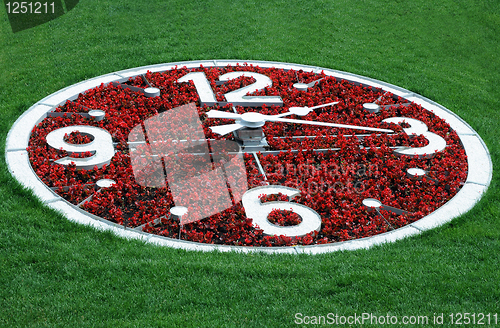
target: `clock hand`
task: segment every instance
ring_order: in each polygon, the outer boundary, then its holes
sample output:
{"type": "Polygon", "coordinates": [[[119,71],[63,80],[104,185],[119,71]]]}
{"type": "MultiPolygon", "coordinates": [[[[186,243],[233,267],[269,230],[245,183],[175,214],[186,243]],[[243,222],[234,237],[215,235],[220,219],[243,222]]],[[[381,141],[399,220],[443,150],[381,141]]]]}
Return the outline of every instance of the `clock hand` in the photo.
{"type": "Polygon", "coordinates": [[[300,120],[281,118],[268,118],[267,121],[278,122],[293,123],[313,125],[332,127],[360,130],[379,132],[393,133],[394,131],[393,130],[359,126],[331,123],[314,121],[300,120]]]}
{"type": "MultiPolygon", "coordinates": [[[[240,119],[242,114],[238,114],[234,113],[215,110],[211,110],[205,114],[210,118],[233,119],[240,119]]],[[[296,115],[303,116],[308,114],[311,110],[310,108],[306,107],[291,107],[289,112],[279,114],[275,115],[270,115],[260,114],[266,117],[282,117],[294,114],[296,115]]]]}
{"type": "MultiPolygon", "coordinates": [[[[387,90],[383,95],[379,96],[375,101],[363,104],[363,109],[371,113],[378,113],[382,108],[386,109],[396,105],[397,104],[384,105],[380,105],[380,101],[384,98],[383,97],[389,93],[387,90]]],[[[410,104],[409,103],[405,104],[402,105],[406,106],[410,104]]]]}
{"type": "MultiPolygon", "coordinates": [[[[330,106],[336,104],[340,102],[334,102],[311,107],[303,106],[305,107],[290,107],[288,112],[280,114],[275,115],[271,115],[259,114],[265,117],[281,117],[294,114],[300,116],[306,115],[311,111],[315,109],[330,106]]],[[[239,114],[235,113],[216,110],[211,110],[205,114],[210,118],[233,119],[240,119],[243,114],[239,114]]]]}
{"type": "Polygon", "coordinates": [[[383,97],[389,93],[387,90],[386,92],[374,101],[369,103],[364,103],[363,105],[363,109],[371,113],[378,113],[382,108],[387,109],[393,106],[401,106],[401,105],[406,107],[410,105],[411,103],[409,102],[401,104],[395,104],[381,105],[380,102],[383,98],[383,97]]]}
{"type": "Polygon", "coordinates": [[[242,114],[227,112],[216,110],[211,110],[205,114],[210,118],[233,119],[235,119],[238,123],[222,125],[220,126],[213,126],[209,128],[214,132],[220,135],[225,135],[245,127],[245,125],[241,124],[240,125],[242,114]]]}
{"type": "Polygon", "coordinates": [[[303,106],[305,107],[291,107],[289,108],[289,112],[275,115],[271,115],[274,117],[278,117],[276,118],[287,116],[293,114],[300,116],[304,116],[311,112],[312,110],[337,104],[340,102],[336,101],[338,102],[334,102],[320,105],[311,107],[303,106]]]}
{"type": "Polygon", "coordinates": [[[226,112],[217,110],[210,110],[210,111],[206,113],[209,118],[213,118],[230,119],[240,119],[242,114],[240,114],[230,112],[226,112]]]}
{"type": "Polygon", "coordinates": [[[231,118],[238,119],[237,123],[227,125],[210,127],[213,132],[223,135],[240,129],[244,127],[256,128],[264,125],[266,121],[278,122],[293,123],[313,125],[332,127],[352,129],[369,131],[380,132],[393,133],[394,131],[387,129],[382,129],[370,127],[366,127],[351,125],[340,124],[321,122],[280,118],[253,112],[249,112],[242,114],[236,114],[212,110],[207,113],[208,117],[231,118]]]}
{"type": "Polygon", "coordinates": [[[232,132],[240,129],[245,127],[246,126],[238,123],[234,123],[236,124],[231,124],[219,126],[214,126],[209,128],[213,131],[212,132],[216,133],[220,135],[225,135],[232,132]]]}

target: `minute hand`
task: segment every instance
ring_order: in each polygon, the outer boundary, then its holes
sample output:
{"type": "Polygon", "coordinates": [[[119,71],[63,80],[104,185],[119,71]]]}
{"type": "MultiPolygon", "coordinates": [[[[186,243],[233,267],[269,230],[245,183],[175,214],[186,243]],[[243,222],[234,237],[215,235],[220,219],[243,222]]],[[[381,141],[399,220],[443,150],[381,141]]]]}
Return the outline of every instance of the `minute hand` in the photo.
{"type": "Polygon", "coordinates": [[[269,116],[266,117],[266,121],[280,122],[291,123],[305,124],[322,126],[342,128],[360,130],[379,132],[391,133],[395,132],[393,130],[359,126],[332,123],[312,121],[302,120],[279,118],[269,116]]]}

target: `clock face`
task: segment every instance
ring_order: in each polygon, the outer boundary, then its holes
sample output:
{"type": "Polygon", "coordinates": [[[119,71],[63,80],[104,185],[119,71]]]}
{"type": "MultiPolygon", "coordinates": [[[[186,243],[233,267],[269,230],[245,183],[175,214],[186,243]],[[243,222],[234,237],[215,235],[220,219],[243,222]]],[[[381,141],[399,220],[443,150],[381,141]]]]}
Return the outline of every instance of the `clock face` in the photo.
{"type": "Polygon", "coordinates": [[[23,183],[32,187],[47,204],[62,211],[71,219],[115,230],[119,233],[178,247],[206,249],[246,245],[251,250],[256,246],[283,251],[300,249],[315,252],[361,247],[414,234],[448,221],[471,208],[488,186],[491,174],[489,155],[480,138],[468,125],[443,107],[409,91],[378,81],[343,72],[292,64],[261,62],[213,61],[157,65],[110,74],[72,86],[44,99],[31,108],[14,126],[7,141],[7,160],[12,173],[23,183]]]}

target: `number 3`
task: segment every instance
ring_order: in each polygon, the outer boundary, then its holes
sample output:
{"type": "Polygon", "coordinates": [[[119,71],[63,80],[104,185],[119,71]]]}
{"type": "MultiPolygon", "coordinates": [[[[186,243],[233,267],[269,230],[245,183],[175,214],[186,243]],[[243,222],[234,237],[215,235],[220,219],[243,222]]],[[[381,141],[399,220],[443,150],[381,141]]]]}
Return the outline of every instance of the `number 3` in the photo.
{"type": "Polygon", "coordinates": [[[383,122],[399,124],[405,122],[411,126],[408,128],[403,128],[404,132],[409,135],[423,135],[428,141],[428,145],[421,147],[403,149],[395,150],[395,154],[396,153],[400,155],[405,155],[413,157],[417,157],[421,158],[426,157],[428,158],[434,156],[435,153],[443,151],[446,147],[446,140],[440,136],[434,133],[428,131],[428,128],[426,124],[416,119],[403,117],[394,117],[383,120],[383,122]]]}

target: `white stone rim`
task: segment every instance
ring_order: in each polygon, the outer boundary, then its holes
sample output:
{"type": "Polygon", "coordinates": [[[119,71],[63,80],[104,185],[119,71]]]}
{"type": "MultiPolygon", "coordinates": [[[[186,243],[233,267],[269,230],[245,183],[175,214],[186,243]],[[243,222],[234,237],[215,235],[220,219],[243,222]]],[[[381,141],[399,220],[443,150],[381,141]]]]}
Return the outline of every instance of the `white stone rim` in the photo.
{"type": "Polygon", "coordinates": [[[28,188],[46,205],[60,212],[71,221],[95,227],[101,230],[109,230],[122,237],[137,239],[163,246],[188,250],[209,251],[233,251],[246,253],[255,252],[300,254],[299,253],[317,254],[343,250],[365,249],[383,243],[396,241],[442,225],[471,210],[487,190],[492,178],[492,162],[488,149],[478,133],[456,114],[431,100],[407,90],[385,82],[342,71],[306,65],[279,62],[242,60],[205,60],[168,63],[138,67],[99,76],[64,88],[44,98],[33,105],[17,119],[7,135],[5,155],[8,168],[12,175],[24,186],[28,188]],[[259,247],[204,244],[168,238],[128,229],[81,210],[57,195],[41,181],[31,168],[27,151],[30,134],[33,127],[45,118],[46,114],[67,100],[76,99],[80,93],[97,86],[124,79],[151,71],[156,72],[169,70],[177,67],[222,66],[241,64],[245,63],[267,68],[303,70],[318,73],[322,72],[326,75],[356,83],[377,87],[418,104],[445,120],[457,133],[467,154],[468,166],[468,174],[467,179],[460,191],[444,205],[423,218],[399,229],[369,237],[329,244],[305,246],[273,247],[259,247]]]}

